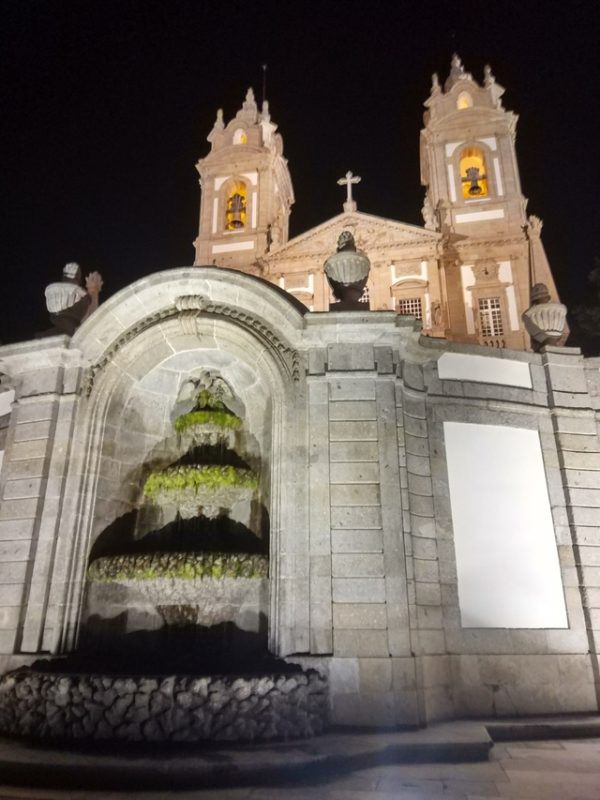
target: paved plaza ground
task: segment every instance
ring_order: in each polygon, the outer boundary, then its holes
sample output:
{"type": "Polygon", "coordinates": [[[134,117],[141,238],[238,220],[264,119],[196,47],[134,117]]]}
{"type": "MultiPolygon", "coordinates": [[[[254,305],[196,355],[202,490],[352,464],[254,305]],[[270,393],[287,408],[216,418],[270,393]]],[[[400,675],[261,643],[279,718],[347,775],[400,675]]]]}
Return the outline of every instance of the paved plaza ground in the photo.
{"type": "Polygon", "coordinates": [[[481,800],[485,798],[502,798],[506,800],[600,800],[600,737],[598,738],[497,743],[492,747],[489,760],[471,763],[386,764],[361,769],[332,772],[315,768],[302,777],[273,786],[257,785],[233,788],[126,792],[102,790],[102,774],[98,774],[97,789],[58,790],[0,786],[0,800],[122,800],[127,797],[142,800],[271,800],[390,800],[481,800]]]}

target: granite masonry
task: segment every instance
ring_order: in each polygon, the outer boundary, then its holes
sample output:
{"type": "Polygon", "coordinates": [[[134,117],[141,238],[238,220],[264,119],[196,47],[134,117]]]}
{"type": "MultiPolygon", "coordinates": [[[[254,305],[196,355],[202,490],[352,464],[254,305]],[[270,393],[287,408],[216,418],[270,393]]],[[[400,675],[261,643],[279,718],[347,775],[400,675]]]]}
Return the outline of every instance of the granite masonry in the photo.
{"type": "MultiPolygon", "coordinates": [[[[268,514],[269,576],[266,606],[269,651],[287,661],[316,670],[329,681],[330,721],[337,725],[414,726],[445,718],[597,711],[600,640],[600,361],[583,358],[577,349],[548,347],[537,353],[455,343],[423,336],[415,319],[390,312],[311,312],[266,280],[219,267],[188,267],[152,274],[111,297],[74,335],[0,347],[5,429],[0,485],[0,646],[2,671],[73,651],[86,625],[90,556],[109,528],[140,509],[144,465],[159,462],[170,439],[172,412],[183,384],[202,369],[221,375],[244,405],[249,446],[261,457],[260,485],[268,514]]],[[[126,689],[134,700],[141,688],[126,689]]]]}

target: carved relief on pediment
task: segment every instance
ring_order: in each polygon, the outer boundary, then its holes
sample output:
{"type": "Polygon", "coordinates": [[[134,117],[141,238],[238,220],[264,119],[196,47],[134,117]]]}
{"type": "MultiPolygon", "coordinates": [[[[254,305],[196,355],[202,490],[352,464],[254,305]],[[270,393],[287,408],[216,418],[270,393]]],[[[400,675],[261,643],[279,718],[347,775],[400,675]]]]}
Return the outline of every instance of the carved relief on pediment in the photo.
{"type": "Polygon", "coordinates": [[[492,259],[482,259],[477,261],[476,261],[472,268],[476,283],[482,283],[499,282],[499,272],[500,264],[492,259]]]}
{"type": "Polygon", "coordinates": [[[405,261],[401,262],[395,261],[393,264],[393,270],[396,277],[421,275],[421,269],[420,262],[416,261],[405,261]]]}
{"type": "Polygon", "coordinates": [[[384,221],[372,221],[348,217],[335,222],[325,224],[299,236],[296,241],[292,240],[268,257],[268,261],[275,262],[279,257],[283,260],[330,255],[336,251],[337,240],[342,230],[348,230],[353,234],[357,248],[367,253],[373,249],[403,248],[411,245],[434,246],[435,240],[431,232],[399,223],[384,221]]]}

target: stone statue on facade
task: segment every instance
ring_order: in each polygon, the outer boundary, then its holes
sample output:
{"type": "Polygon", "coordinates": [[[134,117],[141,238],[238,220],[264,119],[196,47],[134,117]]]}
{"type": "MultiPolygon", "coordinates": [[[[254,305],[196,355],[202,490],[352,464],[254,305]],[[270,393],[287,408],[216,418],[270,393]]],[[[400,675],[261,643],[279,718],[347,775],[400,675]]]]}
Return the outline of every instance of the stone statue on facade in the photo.
{"type": "Polygon", "coordinates": [[[45,290],[46,305],[54,332],[69,335],[73,335],[82,322],[90,316],[99,304],[99,294],[102,288],[103,281],[99,272],[94,271],[88,274],[85,280],[85,289],[81,286],[82,274],[79,264],[70,261],[63,269],[62,280],[48,285],[45,290]]]}
{"type": "Polygon", "coordinates": [[[352,232],[346,230],[341,233],[338,240],[336,253],[329,257],[324,264],[324,268],[329,284],[337,302],[330,304],[330,310],[346,311],[350,310],[369,311],[368,302],[361,302],[370,271],[370,262],[367,256],[362,252],[357,250],[352,232]]]}
{"type": "Polygon", "coordinates": [[[545,284],[539,283],[533,286],[531,290],[531,306],[523,313],[522,318],[525,328],[531,337],[533,349],[537,352],[546,345],[556,345],[562,337],[565,330],[567,309],[563,304],[551,301],[551,296],[545,284]]]}
{"type": "Polygon", "coordinates": [[[424,221],[424,228],[431,230],[438,230],[438,220],[436,219],[436,215],[428,193],[425,193],[424,202],[421,211],[424,221]]]}

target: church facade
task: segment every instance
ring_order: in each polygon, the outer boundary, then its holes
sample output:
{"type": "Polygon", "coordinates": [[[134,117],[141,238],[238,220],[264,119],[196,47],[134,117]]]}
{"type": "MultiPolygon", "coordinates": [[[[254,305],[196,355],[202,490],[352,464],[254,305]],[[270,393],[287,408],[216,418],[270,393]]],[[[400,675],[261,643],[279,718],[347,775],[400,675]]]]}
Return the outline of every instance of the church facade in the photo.
{"type": "MultiPolygon", "coordinates": [[[[456,60],[443,89],[435,78],[421,138],[422,179],[427,191],[424,229],[357,212],[349,174],[344,213],[289,241],[287,224],[294,194],[279,137],[264,105],[260,115],[250,94],[232,123],[217,117],[209,155],[199,163],[202,199],[195,265],[150,275],[109,298],[73,335],[1,346],[3,458],[0,476],[0,654],[2,669],[73,651],[89,621],[90,565],[107,531],[132,538],[116,522],[140,518],[144,479],[151,467],[175,460],[172,418],[184,386],[208,372],[228,384],[241,409],[252,457],[260,466],[258,491],[266,511],[261,530],[268,539],[269,590],[264,611],[270,652],[327,676],[332,724],[395,727],[451,718],[597,711],[600,640],[600,364],[575,349],[549,346],[532,353],[521,320],[533,281],[555,291],[535,220],[526,218],[514,150],[514,116],[500,106],[501,89],[489,71],[479,87],[456,60]],[[342,230],[350,230],[372,264],[363,311],[328,312],[330,298],[322,267],[342,230]]],[[[121,603],[118,625],[127,630],[135,614],[121,603]]]]}
{"type": "Polygon", "coordinates": [[[250,89],[240,112],[225,126],[221,110],[208,138],[212,150],[197,163],[202,191],[199,232],[196,242],[196,265],[214,264],[243,270],[269,280],[297,297],[312,311],[328,311],[331,294],[321,266],[333,251],[340,230],[351,230],[359,248],[371,258],[371,273],[365,293],[365,307],[415,316],[422,321],[424,335],[455,341],[522,350],[530,346],[520,317],[530,304],[530,286],[544,282],[555,301],[557,293],[541,240],[541,220],[526,215],[527,201],[521,189],[515,146],[517,116],[502,107],[503,90],[487,67],[483,85],[478,84],[455,56],[443,89],[434,75],[420,139],[421,181],[426,193],[423,208],[424,228],[359,212],[352,196],[352,173],[347,176],[348,196],[341,214],[292,239],[288,240],[289,216],[294,197],[280,134],[271,120],[268,103],[259,111],[250,89]]]}

